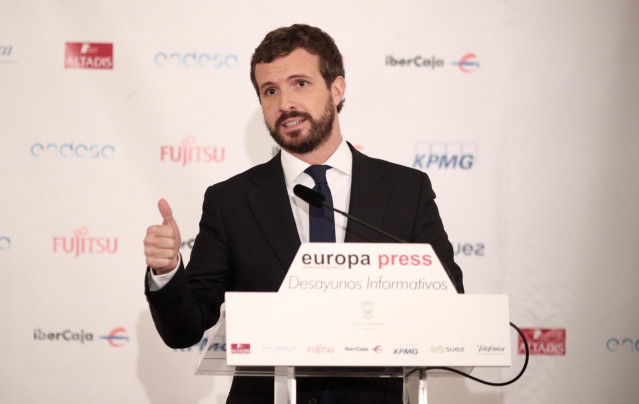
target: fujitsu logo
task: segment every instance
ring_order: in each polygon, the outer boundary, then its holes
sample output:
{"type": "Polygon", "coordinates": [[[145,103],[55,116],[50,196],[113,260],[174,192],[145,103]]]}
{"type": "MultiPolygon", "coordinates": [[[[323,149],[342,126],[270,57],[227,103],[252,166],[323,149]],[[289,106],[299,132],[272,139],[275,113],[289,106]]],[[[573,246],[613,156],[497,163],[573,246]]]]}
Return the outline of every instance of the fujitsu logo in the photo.
{"type": "Polygon", "coordinates": [[[71,254],[77,257],[86,254],[116,254],[118,247],[118,238],[88,236],[88,231],[87,227],[83,226],[74,231],[74,235],[70,237],[60,236],[54,236],[53,243],[53,253],[60,253],[71,254]]]}
{"type": "Polygon", "coordinates": [[[330,354],[334,353],[334,347],[329,347],[323,346],[320,344],[316,344],[318,345],[312,346],[307,348],[307,352],[310,353],[317,355],[324,354],[330,354]]]}
{"type": "Polygon", "coordinates": [[[196,140],[194,136],[190,135],[182,140],[180,145],[175,146],[171,145],[161,145],[161,161],[166,162],[164,161],[180,163],[183,167],[188,163],[222,163],[225,158],[225,147],[195,145],[196,140]]]}

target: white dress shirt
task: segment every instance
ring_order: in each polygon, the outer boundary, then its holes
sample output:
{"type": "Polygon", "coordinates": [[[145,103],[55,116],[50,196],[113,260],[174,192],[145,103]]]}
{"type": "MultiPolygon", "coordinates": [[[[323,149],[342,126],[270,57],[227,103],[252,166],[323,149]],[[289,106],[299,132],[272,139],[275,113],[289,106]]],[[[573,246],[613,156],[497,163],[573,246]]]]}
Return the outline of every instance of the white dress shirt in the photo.
{"type": "MultiPolygon", "coordinates": [[[[310,165],[282,149],[281,160],[291,207],[300,240],[303,243],[308,242],[310,237],[309,214],[309,205],[293,194],[293,189],[295,185],[301,184],[312,189],[316,185],[311,176],[304,172],[310,165]]],[[[350,193],[352,177],[352,154],[345,140],[343,138],[341,143],[336,150],[324,164],[331,167],[326,173],[327,182],[331,191],[334,207],[347,213],[350,200],[350,193]]],[[[149,271],[149,287],[151,291],[157,291],[167,284],[177,271],[174,270],[168,273],[156,276],[153,271],[149,271]]],[[[344,242],[347,223],[347,218],[335,212],[335,224],[336,242],[344,242]]],[[[181,255],[179,255],[178,268],[181,260],[181,255]]]]}

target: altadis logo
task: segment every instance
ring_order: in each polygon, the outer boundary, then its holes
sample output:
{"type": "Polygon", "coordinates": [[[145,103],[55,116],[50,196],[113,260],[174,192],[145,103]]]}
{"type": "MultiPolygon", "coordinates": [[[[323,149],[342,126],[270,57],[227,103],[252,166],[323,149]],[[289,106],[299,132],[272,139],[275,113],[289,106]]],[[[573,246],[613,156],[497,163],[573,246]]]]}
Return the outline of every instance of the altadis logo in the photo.
{"type": "Polygon", "coordinates": [[[74,235],[69,237],[61,236],[54,236],[53,241],[53,253],[59,253],[72,254],[76,258],[81,255],[88,254],[116,254],[118,247],[118,239],[113,237],[98,237],[88,236],[88,228],[83,226],[74,231],[74,235]]]}
{"type": "Polygon", "coordinates": [[[190,163],[222,163],[225,158],[225,148],[216,146],[205,146],[195,145],[196,139],[192,134],[183,139],[179,146],[165,145],[161,145],[161,161],[165,163],[165,161],[178,163],[184,166],[190,163]]]}
{"type": "Polygon", "coordinates": [[[11,244],[11,240],[9,237],[5,236],[0,236],[0,251],[5,251],[9,250],[11,244]]]}
{"type": "Polygon", "coordinates": [[[113,57],[113,44],[109,43],[67,42],[65,45],[65,68],[92,69],[113,69],[114,64],[113,57]]]}
{"type": "Polygon", "coordinates": [[[476,59],[476,55],[472,53],[465,54],[467,55],[462,56],[460,60],[458,61],[451,62],[452,65],[458,66],[463,73],[472,73],[476,72],[479,68],[480,64],[476,59]]]}
{"type": "Polygon", "coordinates": [[[101,336],[98,338],[102,339],[107,340],[109,344],[113,347],[121,347],[129,342],[129,337],[121,334],[126,333],[126,329],[122,327],[119,327],[112,330],[108,335],[101,336]]]}
{"type": "Polygon", "coordinates": [[[450,169],[471,170],[476,163],[477,151],[477,145],[474,143],[417,143],[413,168],[425,171],[429,169],[450,169]]]}
{"type": "Polygon", "coordinates": [[[231,353],[234,354],[250,354],[250,344],[231,344],[231,353]]]}
{"type": "MultiPolygon", "coordinates": [[[[523,329],[521,330],[528,342],[530,353],[532,355],[559,355],[564,356],[566,353],[566,329],[544,329],[536,328],[534,329],[523,329]]],[[[519,335],[518,346],[518,354],[525,354],[525,348],[522,337],[519,335]]]]}

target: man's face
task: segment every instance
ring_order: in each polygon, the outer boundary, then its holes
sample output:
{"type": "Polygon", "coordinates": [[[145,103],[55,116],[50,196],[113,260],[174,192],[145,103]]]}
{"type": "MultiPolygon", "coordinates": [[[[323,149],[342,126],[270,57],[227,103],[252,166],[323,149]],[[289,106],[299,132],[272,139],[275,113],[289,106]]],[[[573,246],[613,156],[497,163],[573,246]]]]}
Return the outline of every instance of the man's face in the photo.
{"type": "Polygon", "coordinates": [[[319,71],[319,57],[311,54],[299,47],[286,56],[277,58],[272,63],[258,63],[255,68],[255,75],[259,90],[261,103],[266,124],[272,137],[282,148],[294,153],[303,154],[314,150],[328,139],[333,131],[336,109],[335,100],[341,101],[341,96],[327,88],[324,80],[319,71]]]}

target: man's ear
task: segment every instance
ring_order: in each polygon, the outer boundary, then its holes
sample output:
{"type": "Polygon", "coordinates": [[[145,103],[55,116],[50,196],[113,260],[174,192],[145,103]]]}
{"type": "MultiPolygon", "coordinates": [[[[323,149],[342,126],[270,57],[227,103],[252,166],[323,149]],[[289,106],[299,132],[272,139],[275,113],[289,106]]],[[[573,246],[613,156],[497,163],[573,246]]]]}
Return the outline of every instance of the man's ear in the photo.
{"type": "Polygon", "coordinates": [[[334,105],[337,106],[344,98],[345,91],[346,85],[344,77],[343,76],[336,77],[331,85],[331,95],[334,105]]]}

